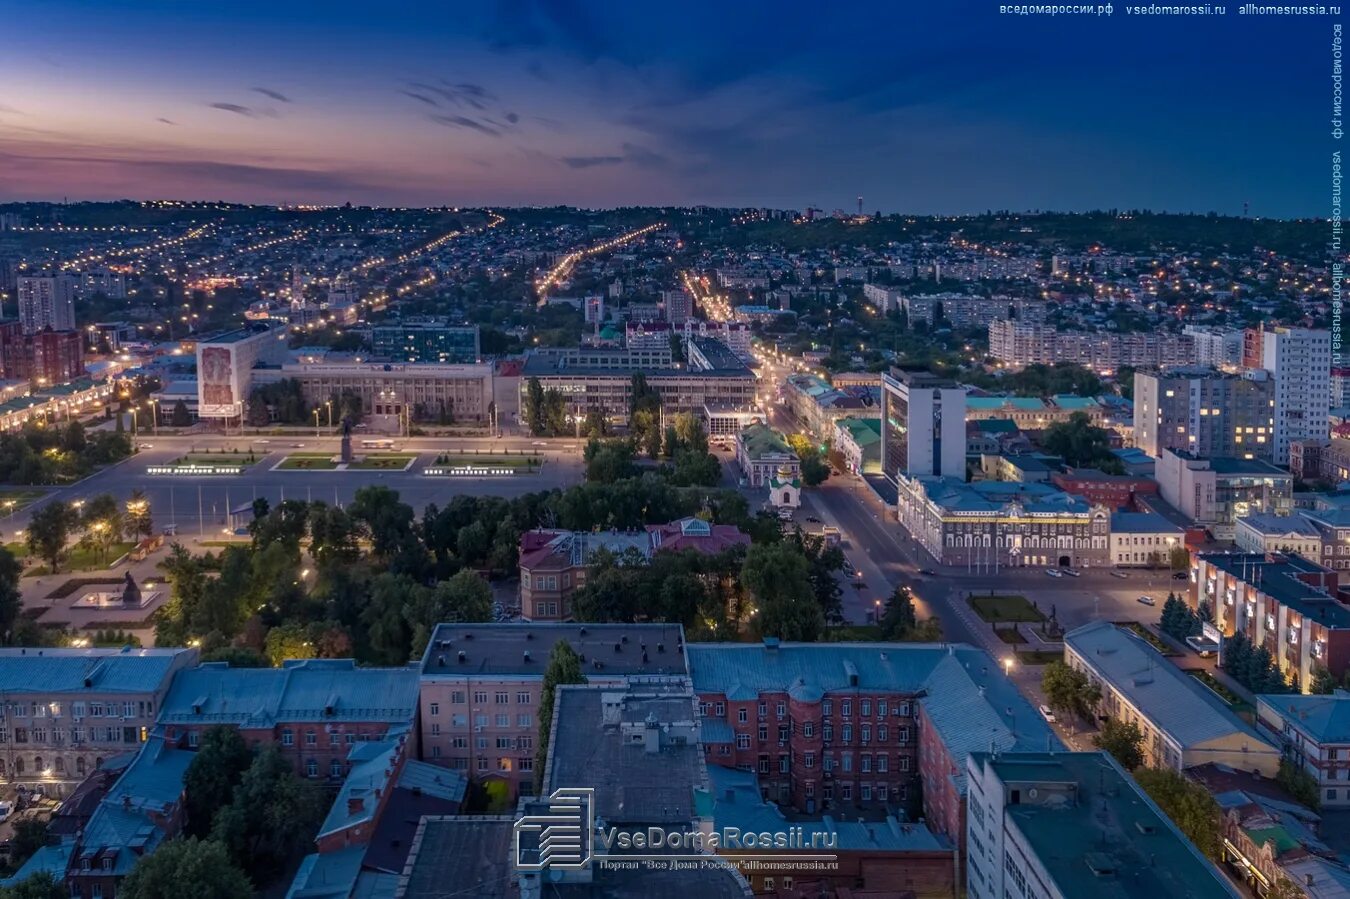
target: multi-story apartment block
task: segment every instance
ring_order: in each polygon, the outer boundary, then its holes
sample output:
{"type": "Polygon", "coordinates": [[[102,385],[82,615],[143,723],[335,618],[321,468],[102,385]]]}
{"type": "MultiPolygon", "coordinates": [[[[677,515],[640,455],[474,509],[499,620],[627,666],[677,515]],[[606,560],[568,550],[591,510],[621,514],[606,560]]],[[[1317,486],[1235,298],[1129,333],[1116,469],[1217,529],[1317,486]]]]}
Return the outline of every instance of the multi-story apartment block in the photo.
{"type": "Polygon", "coordinates": [[[1331,437],[1330,439],[1312,440],[1295,440],[1290,442],[1289,468],[1296,477],[1307,480],[1322,480],[1338,483],[1350,480],[1350,440],[1340,437],[1331,437]]]}
{"type": "Polygon", "coordinates": [[[1292,441],[1325,440],[1329,433],[1331,338],[1329,331],[1279,327],[1263,332],[1262,365],[1273,376],[1275,383],[1274,412],[1274,463],[1282,465],[1289,465],[1289,448],[1292,441]]]}
{"type": "Polygon", "coordinates": [[[819,439],[829,439],[833,436],[836,421],[848,417],[880,412],[880,389],[871,387],[854,387],[844,388],[832,386],[814,374],[793,374],[784,381],[783,396],[786,406],[806,431],[819,439]]]}
{"type": "Polygon", "coordinates": [[[1339,680],[1350,667],[1350,608],[1338,600],[1338,573],[1296,555],[1203,553],[1192,558],[1193,609],[1203,600],[1213,612],[1215,625],[1225,638],[1241,631],[1256,645],[1268,648],[1282,672],[1304,691],[1309,691],[1316,666],[1328,669],[1339,680]]]}
{"type": "Polygon", "coordinates": [[[79,332],[45,330],[29,336],[25,340],[29,353],[29,363],[27,375],[31,381],[40,386],[49,386],[65,384],[83,377],[86,373],[83,354],[83,341],[79,332]]]}
{"type": "Polygon", "coordinates": [[[1134,429],[1135,445],[1151,455],[1158,457],[1166,448],[1200,455],[1271,459],[1274,449],[1274,427],[1273,404],[1276,383],[1262,370],[1239,375],[1222,373],[1210,368],[1184,367],[1134,373],[1134,429]]]}
{"type": "Polygon", "coordinates": [[[900,308],[903,296],[903,292],[901,288],[887,286],[878,284],[868,283],[863,286],[863,293],[866,301],[883,314],[888,313],[894,309],[900,308]]]}
{"type": "Polygon", "coordinates": [[[931,325],[940,321],[958,329],[983,328],[992,321],[1012,319],[1026,323],[1043,323],[1046,317],[1047,305],[1042,301],[1005,297],[983,297],[952,293],[926,295],[899,295],[899,308],[906,313],[911,324],[920,322],[931,325]]]}
{"type": "Polygon", "coordinates": [[[1272,779],[1279,770],[1280,754],[1278,749],[1227,708],[1214,700],[1207,688],[1169,662],[1142,639],[1108,621],[1096,621],[1070,631],[1064,638],[1066,664],[1085,673],[1103,694],[1096,712],[1123,723],[1134,723],[1143,735],[1142,749],[1147,767],[1183,770],[1205,764],[1219,764],[1272,779]]]}
{"type": "Polygon", "coordinates": [[[1317,781],[1322,808],[1341,808],[1350,806],[1350,693],[1338,691],[1331,695],[1262,695],[1257,697],[1257,724],[1283,748],[1288,758],[1317,781]]]}
{"type": "Polygon", "coordinates": [[[1190,336],[1194,339],[1196,358],[1198,364],[1226,371],[1236,371],[1242,367],[1243,358],[1244,330],[1240,328],[1229,328],[1207,325],[1188,325],[1183,328],[1183,334],[1190,336]]]}
{"type": "Polygon", "coordinates": [[[762,644],[693,644],[688,647],[689,669],[703,722],[703,742],[708,764],[756,772],[767,799],[807,814],[825,812],[842,816],[922,799],[922,812],[929,828],[959,845],[965,832],[966,758],[975,751],[1059,748],[1058,739],[989,655],[966,645],[888,644],[789,644],[767,637],[762,644]]]}
{"type": "Polygon", "coordinates": [[[1109,754],[1102,752],[1032,752],[1004,753],[983,751],[970,754],[965,778],[968,783],[966,894],[970,899],[1066,899],[1108,895],[1121,899],[1237,899],[1241,896],[1109,754]]]}
{"type": "Polygon", "coordinates": [[[280,668],[231,668],[228,663],[206,663],[179,673],[163,703],[157,723],[166,741],[179,748],[196,749],[205,730],[222,725],[236,728],[250,746],[277,745],[300,777],[341,781],[349,772],[349,755],[354,744],[383,738],[392,729],[411,725],[417,712],[418,668],[358,668],[353,660],[311,659],[286,661],[280,668]]]}
{"type": "Polygon", "coordinates": [[[111,757],[138,749],[145,743],[176,674],[196,663],[197,651],[189,649],[110,649],[0,648],[0,777],[15,785],[41,785],[44,791],[64,794],[111,757]]]}
{"type": "Polygon", "coordinates": [[[1142,368],[1193,364],[1195,360],[1194,338],[1188,335],[1177,335],[1152,332],[1082,332],[1060,331],[1050,325],[1026,323],[1015,320],[996,320],[989,323],[990,355],[1004,366],[1018,368],[1037,363],[1051,365],[1063,362],[1075,363],[1106,374],[1112,374],[1122,366],[1142,368]]]}
{"type": "Polygon", "coordinates": [[[17,279],[18,317],[25,335],[35,334],[49,328],[55,331],[73,331],[76,327],[74,300],[76,281],[72,275],[59,274],[43,276],[22,276],[17,279]]]}
{"type": "Polygon", "coordinates": [[[432,635],[421,663],[418,722],[421,759],[460,772],[477,782],[505,782],[512,796],[532,794],[541,685],[553,645],[565,640],[580,657],[583,673],[591,685],[624,685],[631,678],[687,675],[682,627],[671,624],[482,624],[440,624],[432,635]]]}
{"type": "Polygon", "coordinates": [[[682,325],[694,317],[694,298],[689,292],[683,289],[663,291],[663,303],[665,320],[674,325],[682,325]]]}
{"type": "Polygon", "coordinates": [[[882,377],[882,436],[881,459],[882,473],[895,484],[904,476],[929,476],[964,480],[966,475],[966,389],[950,381],[927,372],[893,369],[882,377]]]}
{"type": "Polygon", "coordinates": [[[967,483],[950,478],[902,477],[898,484],[897,518],[900,524],[940,564],[996,573],[1000,568],[1028,566],[1100,567],[1110,563],[1110,511],[1040,482],[986,481],[967,483]]]}
{"type": "Polygon", "coordinates": [[[763,423],[750,425],[738,434],[736,442],[736,460],[750,487],[766,486],[778,475],[779,469],[786,469],[794,476],[800,475],[800,460],[781,434],[763,423]]]}
{"type": "Polygon", "coordinates": [[[1286,514],[1292,510],[1293,478],[1290,473],[1262,460],[1226,457],[1200,458],[1190,453],[1165,449],[1157,461],[1156,476],[1162,498],[1200,526],[1211,529],[1221,539],[1233,539],[1237,519],[1258,513],[1286,514]]]}

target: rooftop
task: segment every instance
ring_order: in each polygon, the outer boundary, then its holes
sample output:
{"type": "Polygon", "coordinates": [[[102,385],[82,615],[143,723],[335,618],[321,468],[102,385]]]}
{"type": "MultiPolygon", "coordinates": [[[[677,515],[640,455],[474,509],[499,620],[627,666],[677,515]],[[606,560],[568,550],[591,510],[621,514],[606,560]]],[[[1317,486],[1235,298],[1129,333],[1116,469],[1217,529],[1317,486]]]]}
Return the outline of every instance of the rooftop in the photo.
{"type": "Polygon", "coordinates": [[[847,417],[836,422],[838,427],[848,432],[854,443],[860,447],[866,447],[880,442],[881,438],[880,418],[869,418],[847,417]]]}
{"type": "Polygon", "coordinates": [[[134,693],[156,691],[175,669],[191,663],[196,657],[196,651],[191,649],[87,648],[2,648],[0,652],[0,691],[9,694],[38,694],[77,693],[85,691],[134,693]]]}
{"type": "Polygon", "coordinates": [[[1183,751],[1199,747],[1216,740],[1237,737],[1253,759],[1253,767],[1264,757],[1278,761],[1278,750],[1206,692],[1204,687],[1165,659],[1141,639],[1107,621],[1096,621],[1072,630],[1065,635],[1065,644],[1085,660],[1155,726],[1179,744],[1183,751]]]}
{"type": "Polygon", "coordinates": [[[1309,519],[1300,514],[1284,515],[1269,513],[1258,513],[1236,519],[1238,525],[1254,531],[1259,534],[1269,536],[1298,536],[1312,538],[1318,538],[1321,534],[1309,519]]]}
{"type": "Polygon", "coordinates": [[[1300,576],[1322,576],[1329,572],[1326,568],[1295,554],[1225,553],[1205,553],[1198,556],[1200,560],[1238,580],[1256,587],[1262,593],[1329,628],[1350,628],[1350,610],[1323,590],[1300,579],[1300,576]]]}
{"type": "Polygon", "coordinates": [[[280,668],[232,668],[226,663],[206,663],[179,673],[163,703],[159,720],[160,724],[210,724],[229,723],[248,728],[269,728],[279,723],[309,721],[378,721],[393,724],[410,722],[416,710],[418,689],[417,668],[357,668],[353,660],[289,660],[280,668]]]}
{"type": "Polygon", "coordinates": [[[1111,534],[1150,534],[1165,533],[1180,536],[1184,535],[1184,529],[1159,514],[1151,512],[1116,512],[1111,515],[1111,534]]]}
{"type": "Polygon", "coordinates": [[[1330,695],[1262,695],[1257,697],[1259,706],[1268,708],[1289,721],[1297,728],[1307,733],[1317,742],[1327,744],[1350,744],[1350,693],[1340,690],[1330,695]]]}
{"type": "Polygon", "coordinates": [[[918,482],[930,501],[946,512],[972,512],[1001,513],[1013,504],[1021,506],[1023,512],[1032,514],[1043,513],[1086,515],[1091,511],[1091,505],[1085,500],[1042,482],[981,481],[968,483],[954,478],[919,476],[911,479],[918,482]]]}
{"type": "Polygon", "coordinates": [[[429,816],[421,819],[396,896],[400,899],[444,899],[448,890],[481,899],[515,899],[521,893],[511,864],[514,816],[429,816]]]}
{"type": "Polygon", "coordinates": [[[971,759],[974,766],[990,769],[1008,789],[1046,784],[1070,789],[1067,799],[1061,789],[1043,790],[1045,801],[1026,800],[1005,806],[1006,819],[1025,839],[1063,896],[1115,899],[1134,897],[1181,899],[1231,898],[1238,895],[1123,770],[1105,752],[1086,753],[1031,753],[994,756],[980,752],[971,759]]]}
{"type": "Polygon", "coordinates": [[[746,455],[752,459],[757,459],[772,455],[796,456],[780,432],[763,423],[755,423],[742,430],[737,440],[745,447],[746,455]]]}
{"type": "Polygon", "coordinates": [[[565,639],[580,656],[586,674],[601,672],[607,675],[683,675],[686,671],[682,627],[677,624],[635,623],[631,624],[517,623],[439,624],[433,633],[421,666],[422,677],[507,676],[542,677],[554,643],[565,639]],[[459,651],[465,652],[464,662],[459,661],[459,651]]]}

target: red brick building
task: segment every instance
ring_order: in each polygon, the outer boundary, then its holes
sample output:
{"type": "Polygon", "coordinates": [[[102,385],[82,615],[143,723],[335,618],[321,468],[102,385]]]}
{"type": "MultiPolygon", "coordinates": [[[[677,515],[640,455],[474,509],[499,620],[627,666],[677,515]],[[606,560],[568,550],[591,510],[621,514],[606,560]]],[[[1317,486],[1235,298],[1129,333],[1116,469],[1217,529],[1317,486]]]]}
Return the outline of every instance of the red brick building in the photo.
{"type": "Polygon", "coordinates": [[[1157,495],[1159,488],[1156,481],[1148,477],[1124,475],[1110,475],[1095,469],[1080,468],[1051,475],[1050,482],[1066,493],[1082,497],[1094,505],[1103,505],[1114,511],[1126,510],[1137,511],[1136,497],[1143,495],[1157,495]]]}
{"type": "Polygon", "coordinates": [[[417,710],[418,672],[416,668],[357,668],[352,660],[310,660],[287,661],[281,668],[233,669],[226,663],[208,663],[180,672],[164,701],[158,722],[166,741],[181,748],[196,749],[205,730],[221,724],[237,728],[251,748],[277,744],[300,777],[341,781],[349,772],[349,755],[355,744],[384,738],[392,728],[411,726],[417,710]]]}
{"type": "Polygon", "coordinates": [[[83,356],[83,342],[79,332],[46,330],[32,335],[27,339],[29,348],[29,379],[40,386],[49,386],[66,383],[85,376],[83,356]]]}

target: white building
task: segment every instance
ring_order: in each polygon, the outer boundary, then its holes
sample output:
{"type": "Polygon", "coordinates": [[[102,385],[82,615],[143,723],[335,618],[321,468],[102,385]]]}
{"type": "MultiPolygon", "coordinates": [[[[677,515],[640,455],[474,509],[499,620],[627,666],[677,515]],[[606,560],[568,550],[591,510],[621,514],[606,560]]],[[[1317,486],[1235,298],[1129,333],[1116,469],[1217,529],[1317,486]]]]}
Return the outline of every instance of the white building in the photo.
{"type": "Polygon", "coordinates": [[[1110,545],[1111,563],[1117,567],[1166,566],[1170,564],[1171,551],[1184,545],[1184,530],[1161,515],[1154,513],[1118,512],[1111,515],[1110,545]]]}
{"type": "Polygon", "coordinates": [[[882,377],[882,471],[894,484],[902,475],[946,477],[964,481],[966,474],[966,389],[930,373],[894,369],[882,377]]]}
{"type": "Polygon", "coordinates": [[[48,328],[57,331],[70,331],[76,328],[74,301],[76,282],[72,276],[62,274],[49,276],[25,276],[17,279],[18,317],[24,334],[33,334],[48,328]]]}
{"type": "Polygon", "coordinates": [[[1323,545],[1322,532],[1310,521],[1301,514],[1275,514],[1257,513],[1237,519],[1234,544],[1242,551],[1256,553],[1292,552],[1311,560],[1322,559],[1323,545]]]}
{"type": "Polygon", "coordinates": [[[1275,377],[1274,424],[1274,462],[1279,465],[1288,465],[1290,442],[1300,440],[1326,440],[1329,434],[1331,339],[1329,331],[1278,327],[1263,332],[1262,366],[1275,377]]]}
{"type": "Polygon", "coordinates": [[[242,416],[251,386],[253,369],[259,362],[282,363],[288,357],[286,329],[259,323],[198,342],[197,350],[198,413],[200,417],[229,419],[242,416]]]}
{"type": "Polygon", "coordinates": [[[1244,330],[1239,328],[1227,328],[1219,326],[1191,324],[1183,327],[1183,334],[1193,337],[1197,363],[1227,371],[1234,371],[1241,367],[1243,356],[1244,330]]]}
{"type": "Polygon", "coordinates": [[[1268,733],[1283,747],[1294,762],[1318,782],[1322,807],[1350,807],[1350,694],[1338,689],[1333,695],[1262,695],[1257,697],[1257,722],[1264,732],[1268,733]]]}

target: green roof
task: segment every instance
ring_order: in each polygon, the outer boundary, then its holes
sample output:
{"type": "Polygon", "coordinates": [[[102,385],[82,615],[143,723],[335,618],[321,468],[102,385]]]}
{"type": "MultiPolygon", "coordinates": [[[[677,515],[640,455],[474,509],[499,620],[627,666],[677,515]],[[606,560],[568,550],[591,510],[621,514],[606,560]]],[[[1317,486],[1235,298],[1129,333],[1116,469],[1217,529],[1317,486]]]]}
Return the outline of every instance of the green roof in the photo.
{"type": "Polygon", "coordinates": [[[861,448],[879,442],[881,438],[880,429],[880,418],[862,418],[846,417],[837,422],[838,426],[848,431],[852,440],[861,448]]]}
{"type": "Polygon", "coordinates": [[[1274,843],[1274,853],[1277,858],[1285,852],[1300,848],[1301,844],[1281,825],[1276,825],[1264,828],[1246,829],[1247,834],[1256,846],[1261,846],[1267,842],[1274,843]]]}
{"type": "Polygon", "coordinates": [[[749,426],[741,432],[739,439],[746,448],[747,455],[752,459],[756,459],[773,454],[795,455],[783,436],[778,432],[770,427],[761,423],[757,423],[749,426]]]}

